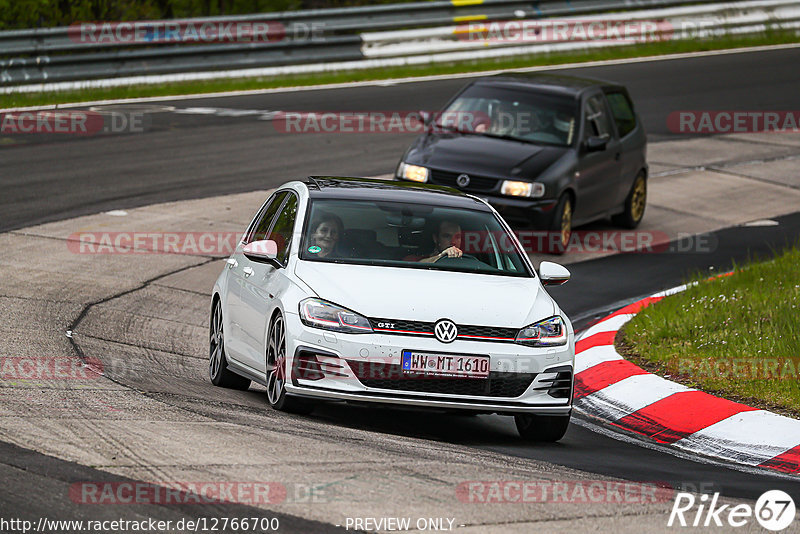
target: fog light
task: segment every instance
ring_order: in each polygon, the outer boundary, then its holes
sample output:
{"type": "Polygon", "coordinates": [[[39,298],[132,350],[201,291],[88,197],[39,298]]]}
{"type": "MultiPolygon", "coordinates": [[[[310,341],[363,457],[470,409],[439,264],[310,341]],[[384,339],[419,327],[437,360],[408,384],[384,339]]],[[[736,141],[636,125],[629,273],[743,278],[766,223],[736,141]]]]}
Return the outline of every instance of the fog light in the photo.
{"type": "Polygon", "coordinates": [[[534,198],[543,197],[545,190],[543,183],[530,182],[512,181],[507,180],[502,183],[501,190],[502,194],[510,196],[529,197],[534,198]]]}

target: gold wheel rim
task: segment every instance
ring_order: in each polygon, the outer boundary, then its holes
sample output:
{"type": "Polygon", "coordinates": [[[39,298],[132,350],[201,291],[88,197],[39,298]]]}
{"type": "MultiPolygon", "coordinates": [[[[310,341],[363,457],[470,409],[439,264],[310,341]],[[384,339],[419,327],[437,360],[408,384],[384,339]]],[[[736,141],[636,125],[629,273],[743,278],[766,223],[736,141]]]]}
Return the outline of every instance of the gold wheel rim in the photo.
{"type": "Polygon", "coordinates": [[[566,247],[569,241],[570,236],[571,232],[571,218],[572,216],[571,203],[568,199],[564,206],[562,215],[561,228],[561,238],[562,244],[566,247]]]}
{"type": "Polygon", "coordinates": [[[645,209],[646,199],[646,183],[644,177],[638,177],[634,186],[631,202],[631,215],[634,221],[639,221],[642,217],[645,209]]]}

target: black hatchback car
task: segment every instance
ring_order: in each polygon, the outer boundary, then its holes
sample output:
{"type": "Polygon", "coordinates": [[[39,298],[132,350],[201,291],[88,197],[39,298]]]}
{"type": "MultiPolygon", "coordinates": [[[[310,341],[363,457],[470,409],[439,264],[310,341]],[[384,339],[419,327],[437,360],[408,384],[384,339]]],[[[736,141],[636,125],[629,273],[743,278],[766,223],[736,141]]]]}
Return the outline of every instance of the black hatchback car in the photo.
{"type": "Polygon", "coordinates": [[[623,86],[598,80],[543,74],[507,73],[476,80],[465,87],[437,114],[426,117],[427,129],[408,148],[396,170],[396,179],[451,186],[487,199],[506,219],[558,233],[556,252],[562,252],[569,242],[572,227],[609,217],[620,226],[634,229],[644,217],[647,190],[646,135],[628,92],[623,86]]]}

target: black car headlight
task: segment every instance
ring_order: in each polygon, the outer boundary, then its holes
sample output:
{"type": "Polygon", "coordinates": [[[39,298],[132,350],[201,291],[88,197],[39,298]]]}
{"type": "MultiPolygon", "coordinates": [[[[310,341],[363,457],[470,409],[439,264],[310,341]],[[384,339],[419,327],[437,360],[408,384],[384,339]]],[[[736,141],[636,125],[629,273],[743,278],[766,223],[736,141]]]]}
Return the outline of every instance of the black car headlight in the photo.
{"type": "Polygon", "coordinates": [[[539,321],[523,328],[519,331],[514,342],[524,345],[536,347],[551,346],[558,346],[566,344],[567,340],[567,330],[563,319],[559,316],[555,316],[539,321]]]}
{"type": "Polygon", "coordinates": [[[300,302],[299,310],[302,323],[308,326],[345,333],[369,333],[373,332],[370,322],[367,318],[350,310],[317,298],[307,298],[300,302]]]}
{"type": "Polygon", "coordinates": [[[428,168],[421,166],[409,164],[402,162],[398,167],[396,174],[398,178],[424,183],[428,181],[430,174],[430,172],[428,168]]]}

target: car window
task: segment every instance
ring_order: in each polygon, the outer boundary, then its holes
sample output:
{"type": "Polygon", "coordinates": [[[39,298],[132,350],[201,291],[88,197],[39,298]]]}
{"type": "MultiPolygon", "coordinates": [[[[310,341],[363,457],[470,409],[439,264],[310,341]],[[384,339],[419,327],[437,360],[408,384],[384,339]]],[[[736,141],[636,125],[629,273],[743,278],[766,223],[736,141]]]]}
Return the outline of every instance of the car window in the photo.
{"type": "Polygon", "coordinates": [[[636,120],[631,103],[626,94],[620,91],[613,91],[606,94],[610,108],[618,129],[620,137],[623,137],[632,131],[636,125],[636,120]]]}
{"type": "Polygon", "coordinates": [[[526,277],[532,276],[514,239],[493,213],[476,210],[448,208],[434,205],[375,200],[318,199],[311,202],[300,248],[300,259],[305,260],[380,266],[452,271],[526,277]],[[454,245],[462,252],[461,258],[441,254],[454,245]]]}
{"type": "Polygon", "coordinates": [[[277,242],[277,259],[280,263],[285,265],[292,237],[294,225],[296,220],[298,205],[298,198],[293,194],[289,194],[285,204],[281,212],[277,217],[271,230],[268,239],[277,242]]]}
{"type": "Polygon", "coordinates": [[[245,244],[258,240],[262,240],[266,239],[267,234],[276,213],[281,206],[288,192],[282,191],[274,195],[265,205],[249,230],[244,241],[245,244]]]}
{"type": "Polygon", "coordinates": [[[584,140],[591,136],[602,137],[611,137],[611,125],[602,99],[600,95],[595,95],[586,100],[584,115],[584,140]]]}
{"type": "Polygon", "coordinates": [[[523,90],[479,84],[475,84],[466,89],[437,116],[435,125],[444,129],[457,130],[463,133],[493,137],[507,137],[530,143],[568,146],[572,144],[576,127],[577,106],[573,99],[566,97],[541,93],[531,90],[523,90]]]}

